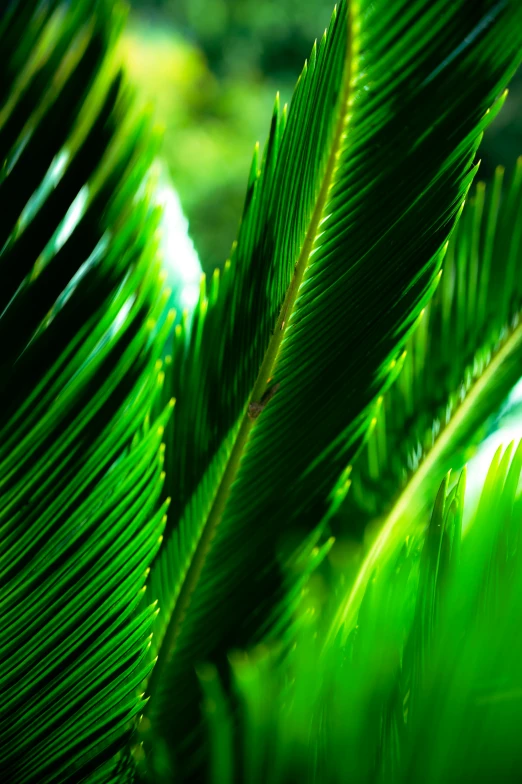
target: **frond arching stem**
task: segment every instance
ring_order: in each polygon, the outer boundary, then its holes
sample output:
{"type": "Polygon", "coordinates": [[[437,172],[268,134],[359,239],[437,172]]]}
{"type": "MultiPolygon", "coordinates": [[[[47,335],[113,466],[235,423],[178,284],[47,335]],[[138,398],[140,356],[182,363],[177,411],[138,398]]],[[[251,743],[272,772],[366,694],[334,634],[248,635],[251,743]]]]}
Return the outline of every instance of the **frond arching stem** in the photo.
{"type": "Polygon", "coordinates": [[[350,100],[353,71],[353,20],[348,14],[348,46],[340,105],[341,109],[332,140],[332,144],[321,186],[307,232],[284,300],[248,403],[245,407],[239,429],[211,508],[182,586],[161,647],[156,664],[151,674],[147,690],[150,695],[154,694],[156,685],[162,681],[163,673],[173,657],[177,638],[193,592],[198,582],[212,540],[225,510],[231,488],[236,478],[242,457],[252,429],[256,425],[265,406],[277,391],[279,384],[269,391],[268,384],[275,370],[285,332],[296,302],[299,290],[317,238],[319,227],[324,217],[329,193],[337,170],[340,151],[344,140],[345,129],[349,114],[350,100]]]}
{"type": "Polygon", "coordinates": [[[343,627],[343,638],[345,638],[356,622],[359,609],[369,581],[378,562],[384,555],[386,548],[393,548],[394,544],[407,536],[411,518],[411,509],[423,484],[461,428],[465,427],[466,422],[484,394],[486,394],[493,378],[500,373],[502,368],[522,346],[522,323],[519,322],[492,359],[484,372],[473,385],[453,417],[443,430],[423,462],[412,476],[384,521],[380,532],[364,560],[348,598],[339,609],[334,619],[325,642],[325,651],[343,627]]]}

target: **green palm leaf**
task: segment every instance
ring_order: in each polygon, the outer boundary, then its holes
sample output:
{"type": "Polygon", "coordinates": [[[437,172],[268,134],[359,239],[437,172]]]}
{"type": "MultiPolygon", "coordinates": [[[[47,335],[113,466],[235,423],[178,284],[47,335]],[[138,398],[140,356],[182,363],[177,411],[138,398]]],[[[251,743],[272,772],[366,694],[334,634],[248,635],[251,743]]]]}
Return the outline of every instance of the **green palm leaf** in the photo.
{"type": "Polygon", "coordinates": [[[420,327],[411,340],[401,376],[385,397],[382,414],[363,454],[354,468],[352,492],[345,511],[353,527],[362,530],[371,519],[379,532],[366,557],[356,586],[351,589],[342,615],[346,629],[355,618],[364,580],[370,576],[379,552],[396,539],[400,540],[425,512],[440,476],[464,462],[463,456],[480,434],[483,424],[498,408],[521,375],[522,335],[520,315],[522,288],[517,269],[520,257],[520,218],[522,211],[522,158],[518,163],[508,187],[503,187],[504,171],[499,168],[490,189],[479,183],[472,197],[466,204],[462,218],[451,239],[440,286],[426,310],[420,327]]]}
{"type": "Polygon", "coordinates": [[[519,778],[521,757],[518,729],[522,718],[521,677],[522,638],[519,621],[522,604],[520,561],[521,495],[517,492],[522,470],[522,445],[499,448],[491,465],[478,507],[463,535],[465,472],[450,490],[449,476],[441,484],[427,529],[381,554],[364,595],[357,626],[343,642],[339,637],[324,649],[325,618],[311,612],[321,604],[312,593],[303,602],[304,623],[291,651],[284,655],[266,646],[230,656],[233,688],[239,704],[239,722],[230,721],[230,705],[214,668],[200,670],[212,757],[211,782],[234,781],[256,784],[302,780],[309,782],[385,782],[474,780],[516,782],[519,778]]]}
{"type": "Polygon", "coordinates": [[[151,698],[148,719],[175,745],[185,774],[195,769],[204,751],[194,730],[198,723],[197,684],[193,663],[209,658],[216,660],[231,646],[243,646],[287,622],[289,614],[287,562],[307,533],[305,553],[312,549],[323,526],[346,494],[347,467],[357,450],[374,414],[374,402],[396,367],[397,354],[435,288],[446,242],[475,171],[473,162],[480,135],[493,113],[487,114],[519,60],[522,11],[518,3],[382,0],[339,6],[330,27],[304,69],[288,111],[276,105],[270,135],[261,163],[255,153],[238,240],[221,279],[217,272],[203,294],[190,331],[179,328],[174,339],[169,391],[178,399],[168,439],[167,487],[174,500],[169,539],[151,574],[152,595],[161,599],[154,646],[160,657],[149,684],[151,698]]]}
{"type": "Polygon", "coordinates": [[[11,2],[0,23],[1,70],[0,83],[0,282],[0,685],[0,779],[15,783],[77,782],[104,765],[125,745],[144,702],[139,689],[150,668],[147,658],[154,608],[140,608],[148,566],[159,547],[165,511],[158,503],[162,485],[161,438],[167,415],[150,424],[149,414],[160,387],[157,364],[163,337],[153,341],[153,326],[165,304],[151,240],[158,217],[136,194],[154,152],[147,119],[129,114],[129,98],[113,61],[113,45],[123,18],[118,3],[77,1],[68,9],[58,3],[11,2]]]}

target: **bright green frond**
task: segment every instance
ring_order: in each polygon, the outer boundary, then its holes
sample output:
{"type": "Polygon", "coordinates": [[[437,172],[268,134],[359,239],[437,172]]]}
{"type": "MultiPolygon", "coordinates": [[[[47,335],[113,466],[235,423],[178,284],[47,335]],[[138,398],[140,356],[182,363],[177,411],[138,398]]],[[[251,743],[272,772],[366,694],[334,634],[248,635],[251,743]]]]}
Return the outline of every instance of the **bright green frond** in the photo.
{"type": "MultiPolygon", "coordinates": [[[[399,528],[402,522],[411,527],[426,509],[440,477],[451,468],[460,467],[487,419],[495,412],[522,374],[522,326],[521,322],[522,282],[517,270],[521,255],[522,181],[522,158],[518,163],[508,187],[503,186],[504,170],[498,169],[490,189],[480,182],[466,205],[461,219],[451,239],[439,288],[428,306],[418,329],[409,343],[403,370],[398,380],[384,398],[376,428],[351,474],[352,485],[343,514],[350,523],[350,530],[363,530],[370,520],[378,533],[360,575],[369,578],[380,551],[396,538],[400,539],[408,532],[399,528]]],[[[351,593],[344,611],[353,618],[363,589],[360,582],[351,593]]]]}
{"type": "Polygon", "coordinates": [[[522,717],[521,685],[522,637],[519,620],[522,609],[522,587],[520,568],[521,507],[519,490],[522,465],[522,444],[497,453],[490,469],[479,506],[465,537],[461,538],[465,475],[450,489],[449,476],[442,483],[426,531],[397,544],[377,562],[361,605],[357,626],[344,641],[339,637],[323,648],[324,618],[315,619],[310,599],[303,606],[307,619],[288,654],[262,646],[248,653],[230,655],[233,691],[239,707],[236,724],[230,723],[230,704],[214,668],[200,670],[206,727],[212,751],[211,784],[232,780],[252,784],[304,781],[311,784],[355,782],[395,782],[488,781],[517,782],[521,759],[518,731],[522,717]]]}
{"type": "Polygon", "coordinates": [[[0,640],[0,779],[16,784],[81,781],[90,773],[96,781],[132,733],[137,715],[144,709],[143,682],[151,667],[147,657],[155,608],[141,606],[149,564],[159,549],[167,508],[159,503],[163,480],[160,446],[168,412],[150,424],[150,409],[160,393],[159,359],[163,335],[154,340],[154,326],[165,304],[153,238],[158,217],[145,198],[136,195],[155,150],[147,119],[129,114],[129,99],[113,60],[113,45],[122,20],[120,5],[109,0],[41,3],[11,2],[0,23],[0,202],[0,640]]]}
{"type": "Polygon", "coordinates": [[[497,99],[520,58],[522,7],[512,0],[441,0],[431,3],[407,0],[376,0],[347,4],[343,0],[302,74],[288,111],[276,105],[270,135],[261,161],[254,155],[242,224],[229,264],[206,285],[190,331],[180,327],[173,343],[170,389],[177,402],[168,438],[167,487],[173,503],[168,542],[153,571],[154,594],[165,597],[157,622],[159,659],[150,682],[150,715],[176,748],[184,771],[196,770],[204,748],[193,731],[198,723],[196,661],[211,659],[218,662],[230,646],[244,646],[259,638],[286,613],[287,565],[296,546],[336,509],[346,492],[346,470],[374,417],[374,401],[396,368],[398,354],[436,286],[448,238],[475,172],[474,157],[481,133],[502,101],[497,99]]]}

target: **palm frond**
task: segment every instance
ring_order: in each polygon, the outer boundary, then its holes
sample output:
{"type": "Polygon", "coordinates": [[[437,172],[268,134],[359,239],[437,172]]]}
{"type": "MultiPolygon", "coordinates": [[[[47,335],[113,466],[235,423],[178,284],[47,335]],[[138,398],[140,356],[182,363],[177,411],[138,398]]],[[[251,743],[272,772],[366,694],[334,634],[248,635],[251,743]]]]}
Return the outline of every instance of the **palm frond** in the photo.
{"type": "MultiPolygon", "coordinates": [[[[521,250],[520,222],[522,213],[522,158],[517,165],[508,187],[503,187],[504,171],[498,168],[491,189],[479,182],[474,194],[467,202],[461,219],[451,239],[440,286],[427,308],[419,329],[411,339],[401,376],[383,400],[382,411],[368,444],[352,472],[352,487],[343,513],[350,522],[350,530],[362,531],[370,521],[377,532],[358,579],[369,578],[379,551],[394,537],[403,538],[407,532],[399,526],[404,522],[411,527],[425,511],[439,479],[449,470],[461,467],[471,446],[480,436],[485,422],[493,415],[521,375],[522,347],[522,325],[520,319],[522,284],[516,272],[521,250]]],[[[355,617],[364,586],[360,582],[350,590],[343,613],[343,622],[355,617]]]]}
{"type": "Polygon", "coordinates": [[[347,469],[374,415],[374,402],[396,367],[398,353],[434,290],[448,237],[475,172],[474,157],[481,133],[502,102],[496,100],[519,59],[522,8],[516,3],[385,0],[350,4],[341,1],[328,30],[305,67],[288,110],[276,104],[270,135],[261,161],[255,153],[238,240],[221,277],[217,272],[203,290],[191,330],[179,326],[174,342],[168,392],[177,398],[167,449],[167,485],[173,504],[168,541],[151,574],[152,595],[163,598],[156,627],[159,659],[151,678],[149,720],[175,746],[184,773],[195,770],[204,753],[195,730],[199,720],[194,662],[218,658],[231,646],[245,646],[279,625],[288,611],[288,560],[306,535],[311,549],[318,539],[317,526],[331,516],[346,493],[347,469]]]}
{"type": "Polygon", "coordinates": [[[267,782],[379,782],[479,780],[517,782],[522,756],[517,731],[522,718],[521,673],[522,638],[519,620],[522,609],[522,587],[520,573],[521,498],[517,490],[521,479],[522,445],[500,448],[492,463],[476,514],[462,535],[465,472],[450,490],[449,476],[442,482],[427,530],[383,553],[366,588],[356,627],[343,642],[341,635],[324,649],[322,636],[327,618],[313,616],[318,601],[310,595],[302,608],[306,620],[290,654],[262,646],[247,653],[231,653],[232,684],[240,707],[238,725],[229,720],[230,706],[216,671],[208,668],[200,672],[210,749],[214,749],[211,782],[232,781],[255,783],[267,782]]]}
{"type": "Polygon", "coordinates": [[[0,83],[0,347],[0,687],[0,779],[17,784],[98,780],[111,759],[127,742],[144,702],[140,687],[151,666],[147,658],[154,607],[140,608],[148,566],[159,547],[166,514],[158,502],[162,485],[161,439],[168,412],[150,423],[150,409],[160,390],[159,359],[162,337],[152,341],[154,325],[165,304],[152,238],[159,218],[145,197],[135,197],[156,148],[147,119],[129,111],[130,99],[113,60],[113,46],[123,19],[120,5],[109,0],[43,3],[11,1],[0,23],[1,72],[0,83]]]}

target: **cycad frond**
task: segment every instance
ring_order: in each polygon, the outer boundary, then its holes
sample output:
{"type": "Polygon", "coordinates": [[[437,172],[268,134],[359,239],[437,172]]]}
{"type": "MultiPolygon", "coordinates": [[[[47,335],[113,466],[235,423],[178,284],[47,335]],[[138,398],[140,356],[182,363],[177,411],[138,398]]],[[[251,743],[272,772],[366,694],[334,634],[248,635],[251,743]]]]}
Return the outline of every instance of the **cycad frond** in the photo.
{"type": "Polygon", "coordinates": [[[0,366],[0,686],[0,780],[14,784],[79,781],[96,770],[123,747],[145,702],[138,693],[150,666],[147,657],[154,608],[140,609],[147,569],[159,547],[165,511],[157,504],[162,485],[161,439],[166,417],[150,425],[148,416],[159,391],[158,361],[162,340],[152,341],[152,328],[164,305],[152,238],[158,219],[145,198],[135,198],[154,151],[147,119],[129,115],[129,99],[112,60],[113,44],[123,18],[119,4],[81,0],[66,7],[59,3],[11,2],[0,23],[1,72],[0,85],[0,366]]]}
{"type": "Polygon", "coordinates": [[[487,114],[519,60],[522,8],[518,3],[466,0],[428,3],[397,0],[366,1],[349,6],[343,1],[300,78],[289,110],[275,110],[270,136],[261,163],[255,154],[238,241],[220,281],[217,272],[202,297],[189,335],[180,327],[174,340],[170,385],[177,402],[169,438],[168,492],[174,499],[170,538],[151,575],[152,594],[163,598],[157,629],[159,660],[150,682],[150,717],[161,716],[161,725],[188,770],[198,719],[195,661],[216,658],[231,646],[245,646],[287,614],[285,565],[296,546],[336,509],[346,491],[346,471],[374,414],[374,401],[393,371],[399,351],[434,289],[448,237],[474,174],[473,160],[480,135],[493,113],[487,114]]]}
{"type": "Polygon", "coordinates": [[[494,781],[517,782],[522,759],[518,734],[522,714],[521,687],[522,637],[519,620],[522,609],[522,587],[520,566],[521,500],[517,492],[522,466],[522,446],[497,451],[485,483],[479,507],[463,537],[462,527],[465,475],[449,490],[448,476],[441,485],[427,530],[383,554],[366,589],[356,626],[343,643],[340,636],[324,649],[322,624],[305,608],[306,621],[291,652],[282,658],[279,652],[265,647],[230,656],[233,688],[240,706],[238,725],[229,721],[229,707],[216,672],[207,668],[200,673],[211,749],[215,750],[212,763],[212,784],[233,780],[250,784],[296,781],[323,782],[387,782],[494,781]]]}
{"type": "MultiPolygon", "coordinates": [[[[369,578],[381,550],[394,538],[402,539],[408,531],[399,528],[402,523],[412,527],[425,510],[439,480],[448,470],[462,466],[465,454],[485,422],[495,412],[522,374],[522,324],[520,320],[522,301],[522,282],[517,270],[521,255],[522,158],[518,163],[508,188],[503,187],[504,171],[499,168],[490,189],[480,183],[466,204],[462,217],[451,239],[440,286],[427,308],[418,330],[411,339],[401,376],[385,396],[376,428],[352,473],[352,487],[344,512],[354,529],[363,530],[370,520],[378,532],[358,577],[369,578]]],[[[358,598],[362,597],[363,583],[351,589],[345,608],[344,622],[356,616],[358,598]]]]}

